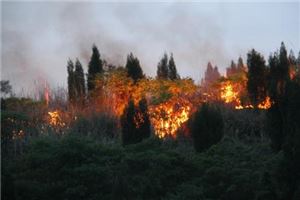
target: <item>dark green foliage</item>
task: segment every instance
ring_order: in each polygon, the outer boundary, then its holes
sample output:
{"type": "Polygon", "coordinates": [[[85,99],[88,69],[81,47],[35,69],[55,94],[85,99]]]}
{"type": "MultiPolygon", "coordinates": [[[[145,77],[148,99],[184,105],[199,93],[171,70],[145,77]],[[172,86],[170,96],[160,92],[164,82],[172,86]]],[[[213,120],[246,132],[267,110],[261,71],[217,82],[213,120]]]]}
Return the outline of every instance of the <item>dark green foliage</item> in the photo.
{"type": "Polygon", "coordinates": [[[81,64],[79,60],[77,59],[76,59],[74,75],[75,82],[76,94],[76,98],[77,102],[81,105],[83,105],[85,100],[85,83],[84,72],[81,64]]]}
{"type": "Polygon", "coordinates": [[[170,80],[173,80],[180,79],[180,77],[178,73],[177,72],[176,66],[173,56],[172,52],[169,60],[168,69],[169,74],[168,76],[170,80]]]}
{"type": "Polygon", "coordinates": [[[110,139],[117,138],[119,134],[119,127],[117,118],[108,114],[104,113],[100,113],[100,114],[95,113],[90,116],[79,117],[71,126],[70,130],[70,134],[74,134],[82,136],[87,136],[92,138],[96,140],[110,139]]]}
{"type": "Polygon", "coordinates": [[[72,61],[73,60],[69,60],[67,65],[68,77],[68,96],[69,102],[74,103],[76,99],[76,82],[74,70],[74,65],[72,61]]]}
{"type": "Polygon", "coordinates": [[[136,83],[140,78],[141,80],[144,76],[143,72],[138,59],[136,56],[135,58],[131,52],[127,57],[127,62],[125,67],[127,71],[129,77],[131,77],[136,83]]]}
{"type": "Polygon", "coordinates": [[[95,81],[96,77],[103,72],[103,63],[100,57],[100,54],[97,47],[94,45],[92,49],[93,52],[88,66],[88,73],[87,84],[88,92],[90,93],[96,88],[95,81]]]}
{"type": "Polygon", "coordinates": [[[213,145],[218,143],[222,138],[224,133],[223,132],[223,127],[224,127],[222,115],[220,114],[220,110],[218,110],[214,105],[206,104],[206,103],[202,105],[202,106],[194,115],[190,123],[191,133],[196,151],[200,152],[207,149],[213,145]]]}
{"type": "Polygon", "coordinates": [[[140,142],[144,139],[150,136],[151,131],[150,126],[150,122],[147,110],[148,110],[147,105],[146,99],[142,99],[139,103],[138,107],[135,106],[133,100],[130,100],[122,116],[121,117],[122,137],[122,141],[123,145],[134,144],[140,142]]]}
{"type": "Polygon", "coordinates": [[[127,107],[126,107],[122,116],[121,117],[122,138],[122,143],[125,145],[139,142],[136,137],[137,133],[137,130],[135,122],[135,115],[136,111],[135,106],[133,100],[130,100],[127,107]]]}
{"type": "Polygon", "coordinates": [[[227,138],[204,153],[198,154],[182,149],[178,152],[175,147],[171,148],[166,146],[163,142],[155,138],[146,140],[138,144],[123,148],[117,145],[102,145],[84,137],[67,136],[61,139],[43,138],[37,140],[32,143],[25,154],[18,161],[6,162],[2,170],[2,184],[2,199],[8,199],[8,195],[15,199],[58,199],[178,199],[208,199],[215,200],[219,199],[226,200],[277,199],[276,195],[280,192],[281,187],[276,188],[272,178],[274,168],[281,159],[271,152],[266,145],[257,145],[249,146],[227,138]],[[263,198],[270,196],[274,198],[263,198]]]}
{"type": "Polygon", "coordinates": [[[160,79],[168,79],[169,74],[168,63],[168,57],[166,53],[164,55],[158,64],[157,69],[157,78],[160,79]]]}
{"type": "Polygon", "coordinates": [[[256,106],[265,99],[267,90],[266,85],[266,79],[267,73],[265,63],[265,61],[262,55],[257,52],[253,49],[247,55],[248,75],[248,77],[247,88],[250,100],[254,107],[258,107],[256,106]]]}
{"type": "Polygon", "coordinates": [[[140,125],[139,130],[140,134],[143,139],[148,138],[150,137],[151,133],[151,125],[148,113],[148,109],[147,100],[145,98],[141,98],[143,99],[139,102],[139,112],[142,118],[142,123],[140,125]]]}

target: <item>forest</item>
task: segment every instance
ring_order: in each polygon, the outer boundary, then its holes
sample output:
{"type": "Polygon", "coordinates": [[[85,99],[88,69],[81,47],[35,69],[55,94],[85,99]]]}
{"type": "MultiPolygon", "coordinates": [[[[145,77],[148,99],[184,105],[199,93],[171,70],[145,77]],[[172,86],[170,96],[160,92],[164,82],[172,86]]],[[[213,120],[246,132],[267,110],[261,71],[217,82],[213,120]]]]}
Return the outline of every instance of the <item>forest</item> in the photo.
{"type": "Polygon", "coordinates": [[[67,82],[67,91],[53,89],[47,85],[43,86],[39,99],[19,97],[15,95],[9,80],[1,80],[1,199],[73,199],[156,199],[251,200],[300,200],[300,51],[296,57],[292,49],[288,52],[283,41],[278,49],[267,58],[254,49],[248,50],[246,62],[240,57],[228,64],[225,75],[220,73],[218,67],[208,62],[205,73],[199,85],[190,77],[183,77],[178,73],[174,55],[165,53],[158,62],[156,77],[150,77],[145,74],[139,60],[133,53],[129,53],[124,66],[114,66],[103,59],[97,46],[93,45],[86,73],[78,58],[66,60],[67,82]]]}

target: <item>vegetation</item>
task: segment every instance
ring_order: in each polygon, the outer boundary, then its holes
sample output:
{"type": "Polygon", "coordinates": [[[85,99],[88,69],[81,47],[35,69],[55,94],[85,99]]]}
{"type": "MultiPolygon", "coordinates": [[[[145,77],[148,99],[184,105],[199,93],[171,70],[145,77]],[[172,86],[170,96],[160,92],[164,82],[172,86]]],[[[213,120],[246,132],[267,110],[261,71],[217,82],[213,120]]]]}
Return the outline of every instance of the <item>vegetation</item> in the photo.
{"type": "Polygon", "coordinates": [[[279,52],[272,53],[266,65],[264,57],[253,49],[248,54],[247,62],[248,70],[240,57],[236,65],[233,60],[227,70],[227,77],[221,77],[218,68],[209,63],[201,86],[196,85],[191,78],[180,78],[172,53],[169,60],[166,53],[158,65],[156,80],[144,75],[138,59],[131,54],[127,58],[126,67],[110,67],[106,69],[96,46],[93,46],[93,52],[88,68],[87,83],[85,81],[83,68],[79,60],[68,62],[68,99],[63,102],[51,99],[50,104],[46,101],[12,97],[12,90],[8,81],[1,81],[1,125],[1,154],[2,199],[165,199],[280,200],[298,200],[300,195],[300,52],[297,60],[292,53],[288,56],[283,42],[279,52]],[[267,98],[270,106],[260,106],[267,98]],[[86,99],[86,83],[88,92],[93,98],[86,99]]]}
{"type": "Polygon", "coordinates": [[[223,136],[223,130],[224,126],[222,116],[219,111],[215,106],[211,105],[204,103],[199,110],[195,113],[190,125],[191,133],[196,151],[200,152],[207,149],[221,140],[223,136]]]}

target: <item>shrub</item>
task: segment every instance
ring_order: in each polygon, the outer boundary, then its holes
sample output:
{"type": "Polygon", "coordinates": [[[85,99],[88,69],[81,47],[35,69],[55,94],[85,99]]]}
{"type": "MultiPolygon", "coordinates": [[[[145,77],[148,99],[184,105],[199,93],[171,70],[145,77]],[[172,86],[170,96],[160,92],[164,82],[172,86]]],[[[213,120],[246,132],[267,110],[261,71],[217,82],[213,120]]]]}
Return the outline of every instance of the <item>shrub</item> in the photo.
{"type": "Polygon", "coordinates": [[[119,130],[117,118],[113,116],[106,114],[101,114],[103,113],[99,114],[94,114],[89,117],[80,117],[71,127],[70,132],[71,134],[75,134],[83,136],[88,136],[94,139],[98,139],[109,138],[109,139],[117,137],[118,135],[119,130]]]}
{"type": "Polygon", "coordinates": [[[218,143],[222,138],[223,136],[223,127],[224,125],[222,116],[220,113],[219,109],[217,109],[214,105],[210,105],[205,103],[202,106],[194,115],[191,121],[190,127],[191,129],[191,133],[196,151],[200,152],[207,149],[214,144],[218,143]]]}

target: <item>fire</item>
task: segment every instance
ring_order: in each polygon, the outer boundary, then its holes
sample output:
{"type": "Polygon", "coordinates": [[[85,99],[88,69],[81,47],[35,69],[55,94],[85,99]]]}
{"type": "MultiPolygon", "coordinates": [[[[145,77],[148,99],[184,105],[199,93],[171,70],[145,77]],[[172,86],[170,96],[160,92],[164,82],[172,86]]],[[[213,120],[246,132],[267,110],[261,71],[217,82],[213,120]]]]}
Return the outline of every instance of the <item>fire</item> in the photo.
{"type": "MultiPolygon", "coordinates": [[[[220,96],[221,98],[225,103],[234,105],[234,108],[238,110],[243,109],[252,109],[255,107],[254,106],[250,104],[242,105],[240,98],[241,94],[242,90],[243,92],[243,87],[238,83],[233,83],[229,81],[227,81],[221,84],[221,92],[220,96]]],[[[269,96],[267,96],[265,100],[257,105],[258,109],[268,109],[271,107],[272,103],[269,96]]]]}
{"type": "Polygon", "coordinates": [[[48,112],[49,118],[49,123],[51,126],[60,127],[64,127],[66,124],[62,121],[59,111],[56,110],[51,112],[50,111],[48,112]]]}
{"type": "Polygon", "coordinates": [[[185,122],[189,119],[189,115],[190,113],[191,107],[187,105],[180,105],[175,103],[175,104],[171,102],[165,102],[155,106],[151,106],[149,110],[150,118],[150,120],[155,130],[155,134],[160,138],[165,138],[163,137],[169,136],[176,137],[176,132],[182,125],[185,122]]]}
{"type": "Polygon", "coordinates": [[[221,85],[221,100],[222,98],[225,102],[226,103],[235,102],[233,101],[238,101],[238,92],[234,91],[233,86],[228,80],[227,83],[226,81],[222,87],[221,85]]]}
{"type": "Polygon", "coordinates": [[[271,107],[272,103],[269,96],[267,96],[265,100],[258,105],[258,108],[261,109],[269,109],[271,107]]]}

